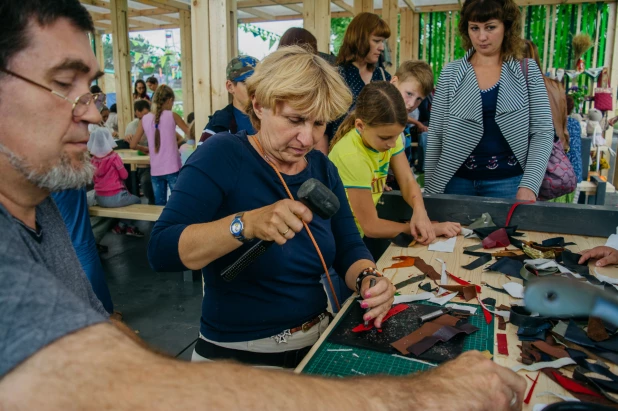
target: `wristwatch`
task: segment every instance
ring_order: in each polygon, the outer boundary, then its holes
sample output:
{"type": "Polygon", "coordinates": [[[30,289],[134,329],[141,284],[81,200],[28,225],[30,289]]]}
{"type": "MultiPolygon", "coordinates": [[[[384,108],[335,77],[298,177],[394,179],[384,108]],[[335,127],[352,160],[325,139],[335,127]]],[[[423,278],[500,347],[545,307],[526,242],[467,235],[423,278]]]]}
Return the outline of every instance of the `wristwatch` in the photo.
{"type": "Polygon", "coordinates": [[[244,236],[244,225],[242,219],[244,212],[240,213],[236,214],[230,225],[230,232],[234,237],[234,238],[243,243],[251,241],[244,236]]]}
{"type": "Polygon", "coordinates": [[[360,293],[360,289],[362,282],[366,277],[371,276],[378,277],[382,277],[382,275],[376,268],[370,267],[365,269],[359,274],[359,275],[356,280],[356,290],[359,294],[360,293]]]}

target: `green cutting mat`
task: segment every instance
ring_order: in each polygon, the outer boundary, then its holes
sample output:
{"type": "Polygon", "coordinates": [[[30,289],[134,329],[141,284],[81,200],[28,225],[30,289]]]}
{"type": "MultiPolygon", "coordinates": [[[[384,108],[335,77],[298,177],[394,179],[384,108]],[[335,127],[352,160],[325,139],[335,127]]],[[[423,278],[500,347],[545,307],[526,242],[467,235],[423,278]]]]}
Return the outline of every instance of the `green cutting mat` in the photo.
{"type": "MultiPolygon", "coordinates": [[[[393,376],[410,374],[415,372],[428,370],[434,367],[429,365],[380,352],[362,349],[344,345],[335,344],[325,341],[318,349],[302,372],[308,374],[315,374],[334,377],[341,377],[359,375],[384,374],[393,376]],[[353,351],[327,351],[330,350],[349,350],[353,351]]],[[[475,333],[465,336],[463,351],[473,350],[494,352],[494,322],[493,317],[490,324],[486,323],[480,306],[472,305],[478,309],[475,315],[469,317],[469,322],[480,329],[475,333]]],[[[414,303],[437,306],[437,304],[422,301],[414,303]]],[[[346,310],[346,315],[351,306],[346,310]]]]}

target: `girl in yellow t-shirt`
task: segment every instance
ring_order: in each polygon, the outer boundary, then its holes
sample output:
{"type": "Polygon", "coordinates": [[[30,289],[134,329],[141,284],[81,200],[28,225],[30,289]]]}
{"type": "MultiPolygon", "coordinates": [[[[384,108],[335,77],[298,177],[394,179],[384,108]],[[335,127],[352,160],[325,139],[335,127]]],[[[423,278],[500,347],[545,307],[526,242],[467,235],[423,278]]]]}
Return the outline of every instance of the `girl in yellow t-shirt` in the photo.
{"type": "Polygon", "coordinates": [[[373,82],[366,85],[358,96],[355,108],[340,126],[331,143],[329,158],[337,167],[345,188],[354,217],[361,236],[365,235],[371,238],[392,238],[402,232],[410,234],[421,244],[429,244],[438,236],[454,237],[462,230],[458,223],[431,223],[425,209],[420,188],[414,178],[405,155],[401,135],[407,122],[407,113],[404,101],[399,90],[393,85],[387,82],[373,82]],[[412,219],[409,224],[380,219],[377,213],[376,206],[383,192],[390,165],[393,171],[400,188],[404,199],[413,209],[412,219]]]}

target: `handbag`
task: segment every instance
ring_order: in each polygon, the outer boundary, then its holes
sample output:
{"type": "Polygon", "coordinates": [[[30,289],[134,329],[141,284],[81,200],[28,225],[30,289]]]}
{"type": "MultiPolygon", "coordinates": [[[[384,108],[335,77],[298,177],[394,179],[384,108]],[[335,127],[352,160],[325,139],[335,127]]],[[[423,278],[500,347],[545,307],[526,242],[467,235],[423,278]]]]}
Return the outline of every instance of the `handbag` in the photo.
{"type": "Polygon", "coordinates": [[[604,88],[594,88],[594,107],[601,111],[613,111],[613,99],[614,93],[613,88],[609,87],[604,88]]]}
{"type": "MultiPolygon", "coordinates": [[[[577,183],[577,179],[572,165],[565,154],[563,146],[558,137],[554,133],[554,140],[548,163],[539,192],[538,197],[541,200],[550,200],[575,191],[577,183]]],[[[528,59],[524,59],[520,64],[526,80],[526,85],[528,86],[528,59]]]]}

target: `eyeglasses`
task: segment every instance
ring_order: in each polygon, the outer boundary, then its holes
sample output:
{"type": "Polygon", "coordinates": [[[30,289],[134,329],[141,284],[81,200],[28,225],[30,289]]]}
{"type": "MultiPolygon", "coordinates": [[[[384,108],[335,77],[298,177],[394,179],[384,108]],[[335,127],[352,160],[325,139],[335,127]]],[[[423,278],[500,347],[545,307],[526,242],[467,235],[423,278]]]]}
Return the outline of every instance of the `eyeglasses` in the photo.
{"type": "Polygon", "coordinates": [[[106,94],[100,93],[86,93],[78,97],[74,100],[72,100],[60,93],[48,87],[27,78],[8,70],[0,68],[0,71],[39,87],[67,101],[72,104],[72,113],[73,117],[80,117],[86,114],[89,106],[92,102],[96,103],[103,103],[106,94]]]}

